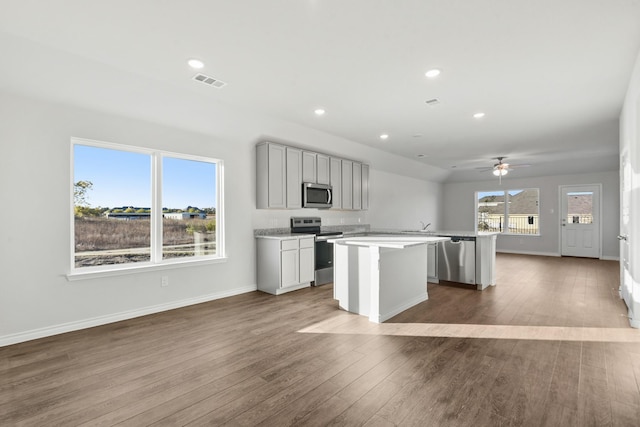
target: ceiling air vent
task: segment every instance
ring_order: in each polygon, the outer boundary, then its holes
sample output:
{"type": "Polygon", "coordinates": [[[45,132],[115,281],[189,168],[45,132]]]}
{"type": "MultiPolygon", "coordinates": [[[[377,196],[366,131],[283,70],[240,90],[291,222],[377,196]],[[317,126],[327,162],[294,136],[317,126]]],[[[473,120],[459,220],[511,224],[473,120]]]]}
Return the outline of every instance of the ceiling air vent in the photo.
{"type": "Polygon", "coordinates": [[[438,98],[435,98],[427,100],[426,99],[425,103],[430,106],[434,106],[440,103],[440,100],[438,98]]]}
{"type": "Polygon", "coordinates": [[[204,83],[204,84],[218,88],[220,88],[224,87],[227,83],[212,77],[199,73],[192,78],[195,80],[204,83]]]}

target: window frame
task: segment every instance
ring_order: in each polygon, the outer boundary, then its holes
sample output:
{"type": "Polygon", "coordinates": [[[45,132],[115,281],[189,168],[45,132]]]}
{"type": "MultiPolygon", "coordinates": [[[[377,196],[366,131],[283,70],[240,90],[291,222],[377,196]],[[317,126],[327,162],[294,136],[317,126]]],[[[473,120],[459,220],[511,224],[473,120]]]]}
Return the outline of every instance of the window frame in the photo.
{"type": "Polygon", "coordinates": [[[532,187],[528,188],[517,188],[494,190],[479,190],[475,191],[474,196],[475,230],[477,232],[484,231],[478,229],[479,208],[478,204],[479,198],[478,199],[479,193],[483,193],[494,192],[492,193],[502,192],[505,201],[503,210],[505,227],[503,227],[503,231],[496,231],[499,235],[516,236],[522,237],[525,236],[537,237],[541,236],[540,211],[540,188],[532,187]],[[509,226],[510,213],[509,212],[509,198],[511,197],[510,192],[517,191],[522,192],[532,190],[537,191],[537,205],[538,233],[521,233],[511,232],[509,226]]]}
{"type": "Polygon", "coordinates": [[[69,212],[70,224],[70,268],[66,278],[71,281],[85,278],[102,277],[125,274],[138,271],[159,270],[203,264],[217,263],[226,261],[224,222],[224,160],[204,156],[180,153],[157,149],[72,137],[70,143],[70,208],[69,212]],[[74,150],[75,145],[85,146],[143,154],[149,156],[150,165],[151,201],[150,236],[150,261],[119,264],[114,264],[77,268],[75,264],[75,221],[74,198],[75,166],[74,150]],[[215,164],[216,174],[216,253],[211,255],[196,255],[186,258],[163,258],[163,252],[162,171],[163,159],[167,157],[215,164]]]}

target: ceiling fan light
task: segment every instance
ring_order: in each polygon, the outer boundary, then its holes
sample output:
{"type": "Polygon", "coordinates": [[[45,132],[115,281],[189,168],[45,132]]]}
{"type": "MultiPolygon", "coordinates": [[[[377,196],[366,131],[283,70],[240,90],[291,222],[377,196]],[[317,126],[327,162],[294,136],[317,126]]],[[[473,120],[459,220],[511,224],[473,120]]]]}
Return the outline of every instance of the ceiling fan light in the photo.
{"type": "Polygon", "coordinates": [[[508,172],[508,170],[503,168],[497,168],[493,170],[493,174],[496,176],[503,176],[507,174],[508,172]]]}

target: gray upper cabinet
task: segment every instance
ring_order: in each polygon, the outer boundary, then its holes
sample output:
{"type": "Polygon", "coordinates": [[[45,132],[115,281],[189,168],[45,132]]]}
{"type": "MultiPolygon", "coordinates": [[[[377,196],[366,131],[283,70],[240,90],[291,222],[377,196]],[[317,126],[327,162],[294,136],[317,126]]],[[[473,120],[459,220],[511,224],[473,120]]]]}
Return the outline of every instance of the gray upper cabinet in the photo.
{"type": "Polygon", "coordinates": [[[353,203],[352,208],[355,210],[362,210],[362,163],[353,162],[353,183],[352,181],[353,193],[352,192],[353,203]]]}
{"type": "Polygon", "coordinates": [[[288,147],[286,149],[286,193],[287,197],[286,202],[286,207],[291,209],[302,208],[302,195],[303,169],[303,152],[299,149],[288,147]]]}
{"type": "Polygon", "coordinates": [[[361,210],[369,210],[369,165],[365,164],[362,164],[362,179],[361,188],[362,194],[361,192],[362,203],[361,210]]]}
{"type": "Polygon", "coordinates": [[[316,183],[316,153],[305,151],[302,154],[302,182],[316,183]]]}
{"type": "Polygon", "coordinates": [[[262,143],[256,146],[257,158],[257,181],[256,185],[257,193],[257,198],[256,200],[258,208],[286,208],[286,163],[285,156],[286,148],[282,145],[270,143],[262,143]]]}
{"type": "Polygon", "coordinates": [[[332,209],[354,210],[369,209],[369,166],[361,163],[304,150],[298,148],[270,142],[259,142],[256,147],[256,196],[257,208],[262,209],[270,208],[277,209],[298,209],[302,207],[302,182],[308,182],[331,185],[333,190],[332,209]]]}
{"type": "Polygon", "coordinates": [[[341,204],[342,209],[350,210],[353,209],[353,162],[348,160],[342,160],[342,180],[341,191],[342,191],[341,198],[342,202],[341,204]]]}
{"type": "Polygon", "coordinates": [[[322,154],[316,154],[316,182],[319,184],[323,184],[330,185],[330,157],[326,155],[322,154]]]}
{"type": "Polygon", "coordinates": [[[330,160],[330,183],[328,183],[332,186],[333,196],[333,209],[342,209],[342,193],[341,189],[342,183],[342,162],[340,158],[331,157],[330,160]]]}

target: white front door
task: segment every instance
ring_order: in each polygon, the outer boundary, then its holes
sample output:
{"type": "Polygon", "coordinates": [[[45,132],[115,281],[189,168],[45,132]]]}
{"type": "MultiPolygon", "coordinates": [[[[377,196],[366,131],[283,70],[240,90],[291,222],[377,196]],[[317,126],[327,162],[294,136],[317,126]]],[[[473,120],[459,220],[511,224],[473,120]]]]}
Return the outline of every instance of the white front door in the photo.
{"type": "Polygon", "coordinates": [[[568,256],[600,258],[600,185],[583,185],[581,186],[561,186],[561,256],[568,256]]]}

